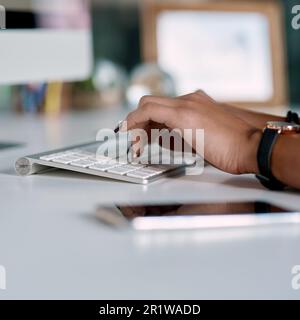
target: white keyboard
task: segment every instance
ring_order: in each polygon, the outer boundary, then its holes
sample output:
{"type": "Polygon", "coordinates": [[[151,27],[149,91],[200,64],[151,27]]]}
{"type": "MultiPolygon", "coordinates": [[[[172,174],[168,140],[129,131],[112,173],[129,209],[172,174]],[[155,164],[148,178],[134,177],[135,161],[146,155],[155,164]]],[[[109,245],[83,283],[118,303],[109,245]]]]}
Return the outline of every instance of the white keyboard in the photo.
{"type": "Polygon", "coordinates": [[[95,142],[78,146],[40,154],[33,155],[22,158],[17,161],[15,167],[18,174],[23,176],[43,172],[51,168],[64,169],[113,179],[123,181],[145,184],[166,176],[175,174],[183,171],[186,165],[168,165],[162,164],[158,165],[134,163],[130,163],[116,159],[109,158],[109,157],[96,155],[96,150],[99,145],[100,144],[95,142]]]}

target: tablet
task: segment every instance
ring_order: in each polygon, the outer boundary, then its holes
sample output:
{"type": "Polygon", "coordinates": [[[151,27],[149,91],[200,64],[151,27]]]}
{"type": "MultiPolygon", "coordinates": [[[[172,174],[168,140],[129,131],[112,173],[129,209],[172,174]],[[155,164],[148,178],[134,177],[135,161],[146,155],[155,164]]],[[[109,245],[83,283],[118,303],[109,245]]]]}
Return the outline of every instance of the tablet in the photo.
{"type": "Polygon", "coordinates": [[[97,218],[103,222],[112,226],[130,228],[137,230],[169,230],[192,229],[226,228],[231,227],[244,227],[265,225],[300,223],[300,213],[289,210],[265,202],[257,201],[255,202],[237,202],[215,203],[180,203],[133,205],[123,205],[117,204],[113,206],[102,206],[97,209],[97,218]]]}

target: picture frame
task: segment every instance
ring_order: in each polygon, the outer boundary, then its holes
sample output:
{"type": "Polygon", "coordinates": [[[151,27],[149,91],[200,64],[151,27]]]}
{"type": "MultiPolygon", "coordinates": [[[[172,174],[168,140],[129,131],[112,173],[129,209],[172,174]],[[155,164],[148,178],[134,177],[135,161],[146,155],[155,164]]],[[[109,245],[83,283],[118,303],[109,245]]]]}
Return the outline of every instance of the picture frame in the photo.
{"type": "MultiPolygon", "coordinates": [[[[244,90],[243,95],[238,93],[235,98],[234,83],[232,86],[231,96],[226,96],[223,91],[223,99],[220,101],[247,107],[265,107],[286,106],[287,102],[287,89],[286,62],[284,46],[285,39],[284,35],[282,11],[280,3],[275,0],[260,1],[254,0],[233,0],[189,1],[174,1],[176,0],[158,1],[146,1],[142,7],[142,54],[145,63],[159,63],[161,67],[172,75],[172,68],[165,65],[164,61],[160,57],[160,51],[164,50],[158,48],[159,26],[159,20],[162,15],[167,13],[171,17],[174,12],[173,17],[180,12],[206,14],[211,15],[217,13],[222,13],[225,19],[228,13],[238,18],[237,13],[246,17],[250,18],[249,24],[251,20],[251,16],[263,19],[267,22],[268,37],[267,41],[261,39],[260,43],[264,46],[264,43],[268,42],[270,70],[269,73],[269,81],[259,86],[258,82],[262,79],[253,72],[253,94],[247,88],[246,75],[243,80],[244,82],[244,90]],[[255,77],[257,77],[257,91],[257,96],[255,96],[255,77]],[[262,86],[265,86],[265,92],[259,92],[262,86]],[[270,88],[272,88],[272,92],[270,94],[270,88]]],[[[178,37],[178,34],[173,33],[170,27],[169,39],[178,37]]],[[[259,57],[253,56],[253,64],[259,62],[259,57]]],[[[218,94],[214,95],[214,90],[207,92],[218,99],[218,94]]],[[[234,82],[238,83],[239,79],[232,79],[234,82]]],[[[197,88],[206,90],[205,86],[197,88]]],[[[163,47],[163,41],[160,41],[160,46],[163,47]]],[[[238,31],[239,24],[235,27],[238,31]]],[[[191,86],[191,90],[197,89],[191,86]]],[[[177,78],[180,76],[178,70],[177,78]]],[[[174,47],[175,39],[172,43],[174,47]]],[[[184,93],[179,90],[179,94],[184,93]]],[[[181,62],[182,61],[178,61],[178,66],[181,62]]],[[[186,21],[189,20],[186,15],[186,21]]],[[[169,48],[169,56],[171,52],[169,48]]],[[[252,33],[255,32],[253,28],[252,33]]],[[[250,73],[253,71],[249,69],[250,73]]],[[[213,81],[211,87],[213,87],[213,81]]]]}

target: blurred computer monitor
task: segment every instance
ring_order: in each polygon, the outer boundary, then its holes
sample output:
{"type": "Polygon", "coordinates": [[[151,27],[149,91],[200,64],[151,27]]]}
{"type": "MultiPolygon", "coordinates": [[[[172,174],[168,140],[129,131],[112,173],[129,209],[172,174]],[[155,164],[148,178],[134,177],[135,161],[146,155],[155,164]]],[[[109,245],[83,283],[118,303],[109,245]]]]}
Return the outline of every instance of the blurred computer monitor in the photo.
{"type": "Polygon", "coordinates": [[[83,79],[88,77],[90,73],[92,64],[91,35],[90,27],[89,0],[1,0],[1,4],[6,8],[6,30],[0,30],[0,43],[1,47],[0,54],[0,84],[19,84],[31,82],[70,81],[83,79]]]}

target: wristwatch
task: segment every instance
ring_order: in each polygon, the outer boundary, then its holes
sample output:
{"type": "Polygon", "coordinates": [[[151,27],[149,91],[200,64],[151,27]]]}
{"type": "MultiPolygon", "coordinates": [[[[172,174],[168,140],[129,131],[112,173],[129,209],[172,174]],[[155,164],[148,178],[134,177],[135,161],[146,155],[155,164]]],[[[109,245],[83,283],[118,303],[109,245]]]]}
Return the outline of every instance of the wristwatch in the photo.
{"type": "Polygon", "coordinates": [[[289,111],[287,112],[286,121],[290,123],[294,123],[299,125],[300,123],[299,115],[295,112],[289,111]]]}
{"type": "Polygon", "coordinates": [[[262,137],[259,146],[257,154],[257,158],[259,174],[255,176],[258,178],[262,185],[271,190],[283,190],[286,186],[275,178],[272,173],[271,168],[271,160],[273,148],[279,135],[296,134],[300,134],[300,125],[293,122],[292,123],[286,122],[267,122],[266,127],[264,128],[262,137]]]}

